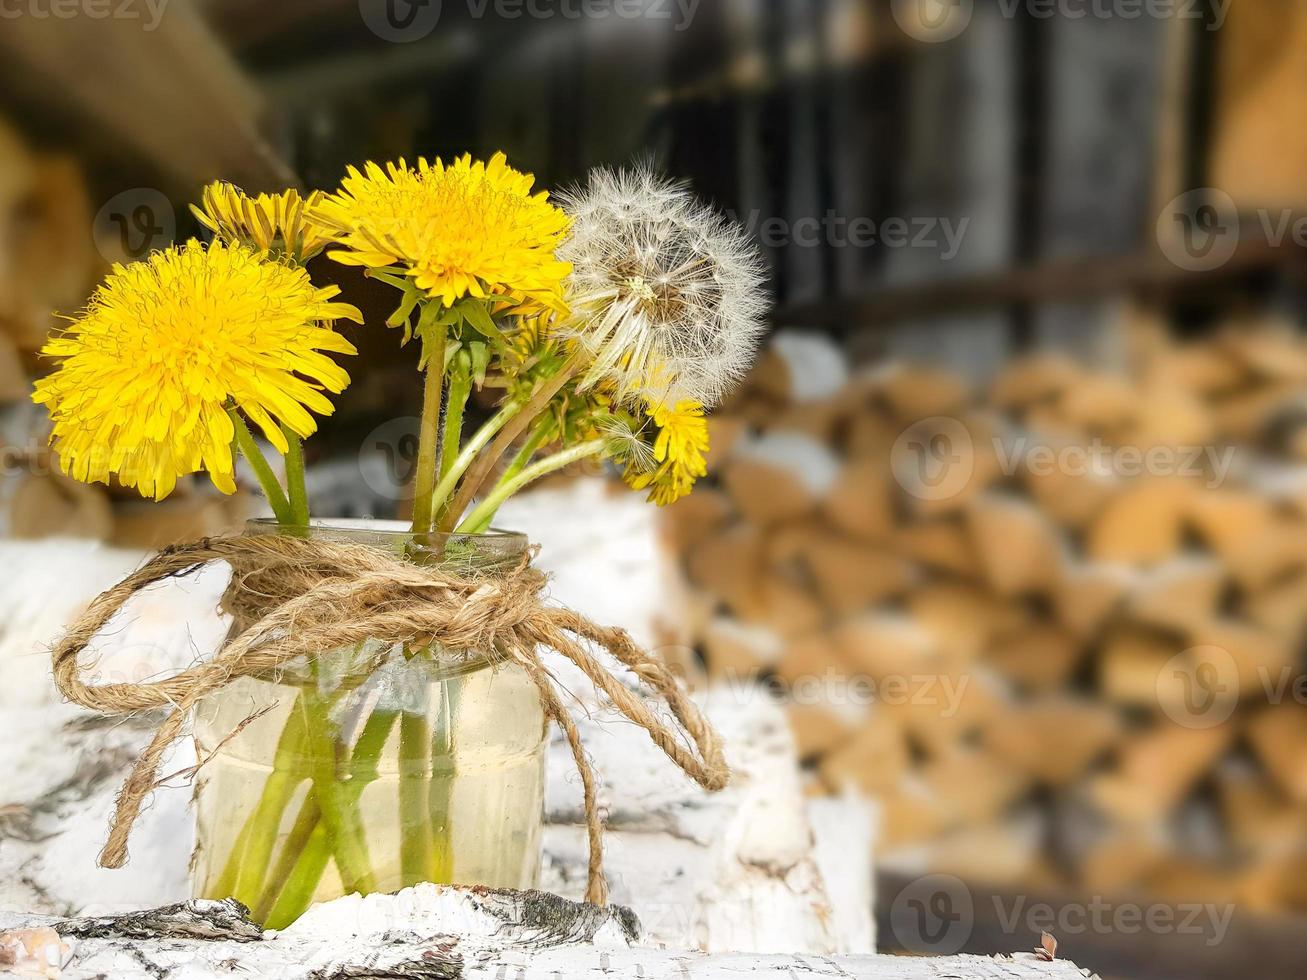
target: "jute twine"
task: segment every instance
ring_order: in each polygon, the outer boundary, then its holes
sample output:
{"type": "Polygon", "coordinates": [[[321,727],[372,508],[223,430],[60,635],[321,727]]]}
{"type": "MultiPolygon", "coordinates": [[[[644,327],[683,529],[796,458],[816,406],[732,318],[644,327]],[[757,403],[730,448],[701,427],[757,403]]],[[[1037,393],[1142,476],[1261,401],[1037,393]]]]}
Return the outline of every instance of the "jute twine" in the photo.
{"type": "Polygon", "coordinates": [[[115,587],[100,595],[60,641],[53,654],[53,673],[59,689],[69,700],[105,714],[120,715],[166,707],[171,709],[122,786],[99,864],[119,868],[127,859],[127,838],[147,795],[154,789],[163,752],[180,736],[189,711],[201,700],[243,676],[275,676],[294,661],[372,640],[388,644],[435,645],[452,650],[497,650],[522,666],[535,683],[545,709],[565,733],[582,782],[589,843],[587,901],[604,905],[601,822],[596,802],[595,777],[576,728],[540,655],[550,649],[574,663],[625,717],[648,732],[654,743],[684,772],[709,792],[722,789],[730,778],[719,737],[662,661],[642,651],[622,629],[602,628],[573,611],[545,605],[540,595],[546,579],[525,562],[500,574],[476,576],[447,565],[422,566],[366,546],[275,535],[213,538],[167,549],[115,587]],[[158,682],[86,685],[78,655],[135,593],[160,580],[181,576],[214,561],[227,561],[234,570],[227,603],[236,597],[238,631],[213,658],[158,682]],[[672,711],[676,725],[658,716],[587,650],[586,642],[607,651],[672,711]]]}

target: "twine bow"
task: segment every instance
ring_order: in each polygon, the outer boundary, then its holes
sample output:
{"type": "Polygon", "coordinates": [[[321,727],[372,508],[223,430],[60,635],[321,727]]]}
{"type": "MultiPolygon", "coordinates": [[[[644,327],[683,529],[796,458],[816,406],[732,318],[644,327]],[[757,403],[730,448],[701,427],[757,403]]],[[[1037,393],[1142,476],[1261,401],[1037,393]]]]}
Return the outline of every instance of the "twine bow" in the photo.
{"type": "Polygon", "coordinates": [[[127,858],[127,838],[147,795],[154,789],[163,752],[179,737],[187,714],[199,701],[240,677],[272,674],[297,659],[375,639],[391,644],[437,645],[452,650],[499,650],[523,667],[537,687],[546,711],[565,733],[583,785],[589,848],[587,901],[605,904],[601,824],[596,802],[595,777],[573,720],[563,705],[539,653],[549,648],[574,663],[625,717],[648,732],[655,744],[683,771],[709,792],[721,790],[730,778],[719,737],[664,663],[641,650],[623,629],[602,628],[571,610],[546,606],[540,597],[545,577],[525,564],[495,576],[472,576],[446,565],[422,566],[365,546],[274,535],[213,538],[167,549],[116,586],[97,597],[53,651],[53,677],[64,696],[82,706],[113,716],[168,706],[172,709],[140,756],[121,788],[99,864],[119,868],[127,858]],[[160,580],[182,576],[212,561],[227,561],[234,570],[227,597],[243,597],[237,618],[239,631],[212,659],[157,682],[86,685],[78,658],[82,650],[135,593],[160,580]],[[663,720],[588,651],[583,640],[607,651],[669,707],[678,724],[663,720]]]}

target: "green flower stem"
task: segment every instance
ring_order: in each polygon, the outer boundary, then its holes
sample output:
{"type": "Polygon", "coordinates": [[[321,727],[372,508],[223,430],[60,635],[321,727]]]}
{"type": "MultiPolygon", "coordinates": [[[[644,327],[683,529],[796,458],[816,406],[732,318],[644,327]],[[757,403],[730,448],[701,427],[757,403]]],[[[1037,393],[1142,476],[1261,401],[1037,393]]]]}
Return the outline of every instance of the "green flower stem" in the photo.
{"type": "MultiPolygon", "coordinates": [[[[491,493],[495,493],[524,470],[539,449],[551,436],[556,423],[552,415],[542,416],[513,460],[500,477],[491,493]]],[[[470,526],[465,523],[458,528],[460,532],[478,534],[488,531],[498,510],[497,505],[494,510],[487,515],[474,526],[470,526]]]]}
{"type": "Polygon", "coordinates": [[[284,525],[293,524],[293,518],[289,502],[281,486],[244,420],[233,406],[227,410],[233,421],[235,429],[235,441],[238,448],[250,463],[278,522],[284,525]]]}
{"type": "Polygon", "coordinates": [[[420,424],[418,457],[415,476],[412,530],[414,534],[429,534],[433,525],[433,510],[432,499],[440,468],[440,417],[444,391],[444,351],[447,335],[442,328],[432,350],[426,351],[426,364],[423,404],[420,424]]]}
{"type": "Polygon", "coordinates": [[[239,862],[230,896],[251,907],[260,893],[279,831],[284,812],[302,778],[298,770],[307,740],[303,712],[293,710],[280,737],[275,753],[272,771],[265,782],[261,798],[242,835],[245,846],[233,849],[229,862],[239,862]]]}
{"type": "Polygon", "coordinates": [[[285,456],[289,506],[293,523],[299,527],[306,527],[309,523],[309,508],[307,494],[302,439],[293,431],[283,424],[282,431],[288,443],[288,450],[285,456]]]}
{"type": "Polygon", "coordinates": [[[451,378],[443,428],[440,476],[442,480],[453,468],[459,456],[463,422],[466,405],[471,393],[472,385],[470,366],[457,363],[451,378]]]}
{"type": "MultiPolygon", "coordinates": [[[[482,449],[526,407],[526,402],[514,399],[508,402],[472,436],[441,479],[432,495],[432,512],[446,515],[445,505],[461,478],[477,461],[482,449]]],[[[446,523],[446,517],[442,516],[441,523],[446,523]]]]}
{"type": "Polygon", "coordinates": [[[441,703],[439,722],[431,743],[430,780],[428,807],[432,837],[430,881],[440,884],[452,884],[454,866],[453,825],[450,805],[456,768],[454,736],[461,682],[459,678],[443,678],[440,683],[441,703]]]}
{"type": "Polygon", "coordinates": [[[560,367],[556,374],[544,381],[527,402],[515,411],[487,449],[483,452],[478,451],[475,462],[469,469],[450,505],[445,509],[437,528],[441,532],[450,532],[459,524],[463,513],[474,500],[499,460],[520,435],[546,411],[553,399],[580,367],[580,355],[575,355],[560,367]]]}
{"type": "MultiPolygon", "coordinates": [[[[321,811],[312,790],[306,796],[291,832],[282,845],[276,863],[267,877],[257,905],[251,906],[253,921],[266,924],[278,899],[295,881],[294,876],[303,856],[315,833],[321,826],[321,811]]],[[[309,895],[315,890],[330,854],[329,850],[324,853],[322,863],[309,895]]]]}
{"type": "Polygon", "coordinates": [[[335,742],[331,735],[333,728],[323,699],[306,695],[299,701],[309,736],[308,741],[314,795],[322,814],[322,823],[332,845],[337,866],[345,891],[368,894],[376,890],[375,877],[371,869],[366,843],[355,807],[356,799],[347,782],[342,782],[337,772],[335,742]]]}
{"type": "Polygon", "coordinates": [[[568,449],[544,458],[529,466],[513,477],[497,486],[468,516],[458,527],[458,533],[468,533],[488,522],[504,501],[532,482],[582,459],[602,453],[608,445],[607,440],[599,439],[579,444],[568,449]]]}
{"type": "Polygon", "coordinates": [[[431,731],[425,715],[403,712],[400,722],[399,778],[401,886],[406,887],[429,880],[432,869],[432,844],[428,795],[429,790],[431,731]]]}
{"type": "MultiPolygon", "coordinates": [[[[332,844],[315,797],[311,795],[306,801],[296,825],[285,845],[277,868],[256,908],[255,920],[272,929],[283,928],[293,922],[309,907],[332,854],[332,844]],[[308,834],[303,836],[301,823],[307,826],[308,834]]],[[[379,759],[393,729],[399,712],[378,709],[372,712],[355,744],[349,766],[350,778],[345,785],[350,805],[356,807],[366,787],[378,777],[379,759]]]]}

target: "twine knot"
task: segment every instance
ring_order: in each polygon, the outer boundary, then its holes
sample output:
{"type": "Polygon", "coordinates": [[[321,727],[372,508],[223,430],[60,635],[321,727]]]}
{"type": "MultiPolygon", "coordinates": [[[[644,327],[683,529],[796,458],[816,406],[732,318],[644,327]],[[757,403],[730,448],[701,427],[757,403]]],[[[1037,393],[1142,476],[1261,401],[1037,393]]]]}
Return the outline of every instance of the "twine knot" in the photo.
{"type": "Polygon", "coordinates": [[[127,839],[147,795],[154,789],[163,752],[180,736],[187,714],[199,701],[243,676],[275,676],[290,663],[369,641],[460,650],[495,650],[523,667],[536,686],[547,714],[563,729],[582,781],[589,845],[587,901],[604,905],[607,896],[602,871],[602,826],[596,801],[595,778],[576,728],[540,655],[550,649],[574,663],[625,717],[643,729],[674,764],[709,792],[722,789],[730,778],[719,737],[663,661],[643,651],[624,630],[603,628],[571,610],[547,606],[541,597],[546,578],[524,561],[510,567],[479,571],[447,563],[427,566],[362,545],[275,535],[210,538],[165,549],[135,573],[96,598],[53,650],[53,672],[56,685],[68,700],[104,714],[120,715],[158,708],[171,708],[121,788],[99,864],[119,868],[127,859],[127,839]],[[213,561],[227,561],[233,572],[223,605],[234,617],[233,634],[213,658],[157,682],[87,685],[78,658],[90,641],[136,593],[159,581],[186,575],[213,561]],[[587,642],[607,651],[673,713],[675,725],[660,717],[587,649],[587,642]]]}

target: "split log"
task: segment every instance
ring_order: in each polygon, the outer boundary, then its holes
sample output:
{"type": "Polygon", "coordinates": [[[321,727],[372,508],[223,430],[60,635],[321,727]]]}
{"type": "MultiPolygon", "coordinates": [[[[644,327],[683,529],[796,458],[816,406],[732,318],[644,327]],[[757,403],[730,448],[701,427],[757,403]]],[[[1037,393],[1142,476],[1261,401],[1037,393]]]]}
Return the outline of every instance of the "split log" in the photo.
{"type": "Polygon", "coordinates": [[[1128,605],[1129,614],[1138,621],[1158,627],[1185,630],[1195,623],[1212,619],[1226,583],[1225,570],[1219,562],[1204,556],[1195,555],[1176,558],[1147,572],[1137,585],[1128,605]]]}
{"type": "Polygon", "coordinates": [[[876,393],[900,422],[910,423],[932,417],[953,415],[964,407],[970,396],[968,385],[955,374],[922,367],[897,364],[885,369],[876,387],[876,393]]]}
{"type": "Polygon", "coordinates": [[[1297,704],[1282,704],[1265,709],[1248,724],[1248,738],[1255,753],[1270,776],[1284,793],[1299,804],[1307,802],[1307,713],[1297,704]]]}
{"type": "Polygon", "coordinates": [[[1047,696],[1010,710],[994,719],[985,732],[985,742],[996,754],[1040,781],[1053,786],[1064,786],[1076,778],[1118,738],[1121,723],[1114,710],[1092,702],[1061,696],[1047,696]]]}
{"type": "Polygon", "coordinates": [[[123,980],[159,980],[240,975],[280,977],[284,980],[344,980],[351,977],[411,977],[471,980],[531,976],[591,980],[616,976],[668,980],[692,975],[703,980],[729,980],[743,975],[803,980],[834,975],[865,980],[936,980],[950,976],[1010,980],[1084,980],[1070,961],[1043,962],[1031,953],[999,958],[967,956],[933,959],[875,956],[821,958],[730,953],[713,955],[639,946],[636,916],[619,907],[605,909],[569,902],[546,894],[419,885],[396,894],[346,898],[313,909],[290,928],[278,933],[259,933],[236,902],[192,902],[152,911],[107,918],[66,919],[0,914],[0,936],[24,929],[51,929],[70,946],[63,974],[67,980],[100,976],[123,980]]]}
{"type": "Polygon", "coordinates": [[[1085,551],[1093,560],[1144,565],[1154,564],[1172,557],[1179,551],[1184,515],[1194,495],[1192,485],[1177,479],[1139,478],[1113,499],[1089,528],[1085,551]]]}
{"type": "Polygon", "coordinates": [[[891,535],[895,521],[890,489],[890,472],[882,458],[849,463],[836,479],[824,503],[824,513],[835,527],[857,537],[876,542],[883,541],[891,535]]]}
{"type": "Polygon", "coordinates": [[[1006,495],[990,494],[971,502],[967,512],[969,530],[987,579],[996,592],[1005,596],[1047,592],[1055,586],[1061,567],[1060,543],[1053,526],[1039,511],[1023,499],[1006,495]]]}
{"type": "Polygon", "coordinates": [[[1083,378],[1085,371],[1072,360],[1060,354],[1037,354],[1013,361],[999,374],[989,389],[988,400],[995,407],[1003,409],[1022,409],[1032,404],[1058,396],[1083,378]]]}
{"type": "Polygon", "coordinates": [[[1078,563],[1067,566],[1052,600],[1059,621],[1082,640],[1093,637],[1109,619],[1130,589],[1137,573],[1132,567],[1114,563],[1078,563]]]}
{"type": "Polygon", "coordinates": [[[893,545],[898,552],[929,567],[971,578],[979,577],[981,573],[979,560],[972,542],[964,526],[950,516],[909,525],[898,530],[894,536],[893,545]]]}

